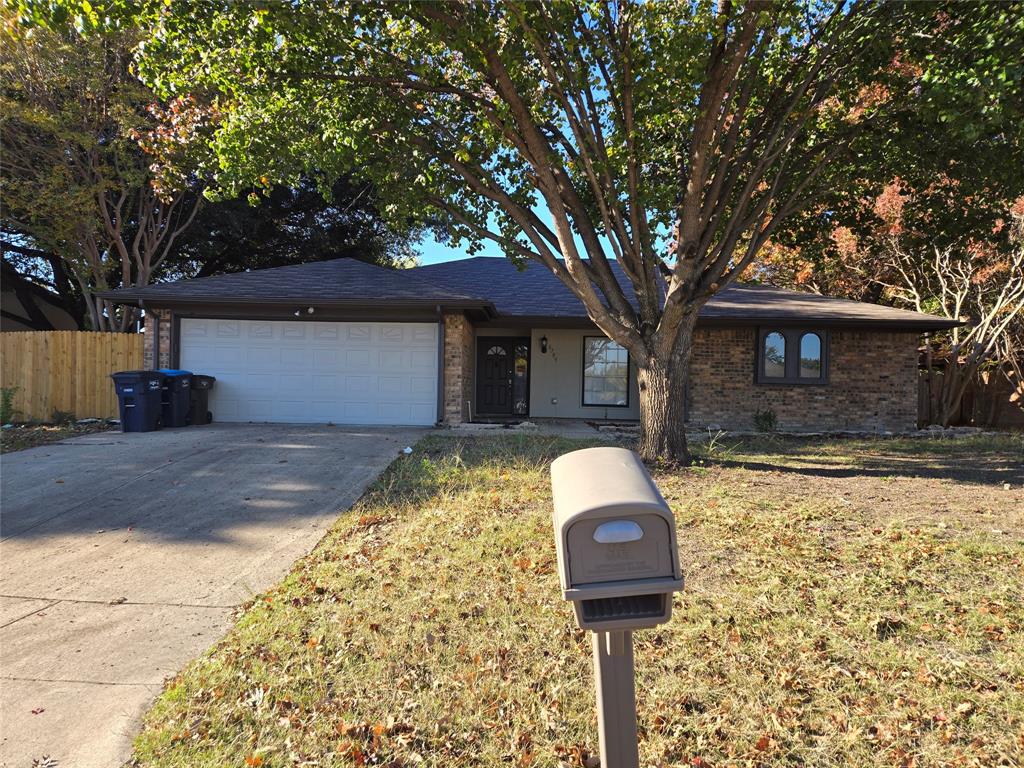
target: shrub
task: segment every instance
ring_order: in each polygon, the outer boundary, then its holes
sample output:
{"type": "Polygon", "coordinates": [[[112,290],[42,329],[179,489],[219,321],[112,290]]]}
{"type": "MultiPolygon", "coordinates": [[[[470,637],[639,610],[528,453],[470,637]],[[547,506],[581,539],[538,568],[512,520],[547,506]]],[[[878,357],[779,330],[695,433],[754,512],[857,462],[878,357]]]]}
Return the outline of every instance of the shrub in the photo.
{"type": "Polygon", "coordinates": [[[771,433],[776,431],[778,426],[777,417],[773,410],[769,409],[762,410],[758,409],[753,416],[754,427],[759,432],[771,433]]]}
{"type": "Polygon", "coordinates": [[[0,423],[6,424],[11,422],[16,412],[13,405],[13,400],[19,387],[4,387],[0,389],[0,423]]]}
{"type": "Polygon", "coordinates": [[[51,417],[51,423],[55,425],[62,426],[73,424],[76,420],[76,417],[74,413],[64,411],[55,408],[52,412],[51,417]]]}

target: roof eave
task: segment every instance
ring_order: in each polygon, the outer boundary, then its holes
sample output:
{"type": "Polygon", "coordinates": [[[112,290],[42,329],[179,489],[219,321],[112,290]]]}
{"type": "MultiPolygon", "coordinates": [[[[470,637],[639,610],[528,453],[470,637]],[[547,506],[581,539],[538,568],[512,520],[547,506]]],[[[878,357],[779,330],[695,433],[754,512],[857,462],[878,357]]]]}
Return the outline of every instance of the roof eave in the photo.
{"type": "Polygon", "coordinates": [[[416,308],[442,306],[442,307],[476,309],[494,311],[493,304],[483,300],[468,298],[374,299],[369,298],[353,299],[326,299],[314,297],[284,297],[232,296],[213,297],[179,296],[156,296],[116,291],[95,294],[99,298],[121,304],[142,303],[155,307],[167,307],[172,309],[174,305],[223,304],[257,304],[283,306],[300,304],[321,307],[379,307],[382,300],[397,308],[416,308]]]}
{"type": "MultiPolygon", "coordinates": [[[[836,318],[808,315],[762,316],[745,315],[732,317],[714,316],[698,316],[697,327],[733,327],[774,325],[813,325],[818,327],[855,329],[917,331],[923,332],[950,329],[966,323],[943,318],[923,319],[836,318]]],[[[517,325],[595,325],[587,315],[517,315],[498,312],[494,318],[493,323],[506,322],[517,325]]]]}

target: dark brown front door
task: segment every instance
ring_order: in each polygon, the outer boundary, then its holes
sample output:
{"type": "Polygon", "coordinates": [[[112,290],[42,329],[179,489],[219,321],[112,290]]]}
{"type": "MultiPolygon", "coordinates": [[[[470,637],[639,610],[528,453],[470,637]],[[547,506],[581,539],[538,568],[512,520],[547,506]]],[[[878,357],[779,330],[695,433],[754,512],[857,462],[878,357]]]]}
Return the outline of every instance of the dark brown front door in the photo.
{"type": "Polygon", "coordinates": [[[478,400],[477,411],[483,414],[512,415],[512,392],[514,361],[513,349],[514,343],[513,339],[490,338],[478,338],[478,380],[477,388],[478,400]]]}
{"type": "Polygon", "coordinates": [[[529,338],[489,337],[479,337],[477,351],[477,412],[486,415],[510,415],[524,416],[528,414],[529,384],[529,338]]]}

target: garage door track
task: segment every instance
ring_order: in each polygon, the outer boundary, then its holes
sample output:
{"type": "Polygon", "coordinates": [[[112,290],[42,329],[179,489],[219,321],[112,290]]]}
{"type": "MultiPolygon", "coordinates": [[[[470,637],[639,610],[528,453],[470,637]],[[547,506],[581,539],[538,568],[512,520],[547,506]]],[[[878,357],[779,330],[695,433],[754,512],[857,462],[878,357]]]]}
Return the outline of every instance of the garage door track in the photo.
{"type": "Polygon", "coordinates": [[[227,631],[235,606],[281,579],[295,559],[308,552],[333,522],[407,445],[413,445],[426,431],[413,428],[350,428],[331,426],[215,425],[143,434],[101,433],[3,456],[0,531],[0,764],[16,768],[48,756],[60,766],[116,766],[128,757],[140,717],[165,680],[227,631]]]}

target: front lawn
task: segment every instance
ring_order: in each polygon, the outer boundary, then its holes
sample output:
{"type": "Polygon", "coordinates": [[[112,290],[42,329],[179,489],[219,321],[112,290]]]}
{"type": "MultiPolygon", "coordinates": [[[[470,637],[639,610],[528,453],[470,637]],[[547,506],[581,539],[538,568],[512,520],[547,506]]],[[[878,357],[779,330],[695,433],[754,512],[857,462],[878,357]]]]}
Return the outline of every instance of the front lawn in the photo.
{"type": "MultiPolygon", "coordinates": [[[[636,635],[642,764],[646,766],[808,765],[819,766],[1011,766],[1024,762],[1024,473],[1020,438],[949,441],[716,441],[695,468],[654,473],[676,514],[687,590],[677,596],[672,624],[636,635]]],[[[597,747],[588,637],[575,628],[570,608],[560,600],[550,521],[549,461],[585,443],[530,436],[464,438],[432,436],[398,460],[283,583],[250,602],[227,637],[168,684],[136,742],[135,762],[145,766],[521,766],[593,765],[597,747]]]]}

